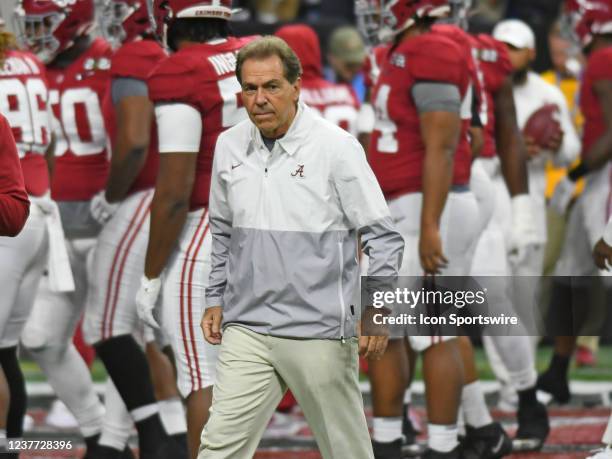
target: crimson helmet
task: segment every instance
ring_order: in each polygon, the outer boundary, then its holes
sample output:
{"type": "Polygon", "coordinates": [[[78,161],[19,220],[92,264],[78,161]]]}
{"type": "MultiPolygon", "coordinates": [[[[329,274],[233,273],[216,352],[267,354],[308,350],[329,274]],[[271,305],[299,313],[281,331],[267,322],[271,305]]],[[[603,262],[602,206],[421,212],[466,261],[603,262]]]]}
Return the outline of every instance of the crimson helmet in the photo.
{"type": "Polygon", "coordinates": [[[374,45],[392,40],[396,35],[414,25],[416,20],[424,18],[439,18],[447,16],[450,12],[449,0],[355,0],[355,10],[360,30],[369,43],[374,45]]]}
{"type": "Polygon", "coordinates": [[[51,62],[57,54],[70,47],[76,38],[88,34],[94,26],[94,0],[19,0],[15,13],[16,25],[19,32],[19,38],[22,44],[35,54],[45,63],[51,62]]]}
{"type": "Polygon", "coordinates": [[[240,11],[237,9],[232,9],[232,0],[147,0],[149,5],[149,12],[150,20],[156,33],[159,37],[163,36],[164,27],[170,23],[175,19],[188,18],[213,18],[229,20],[234,12],[240,11]]]}
{"type": "Polygon", "coordinates": [[[579,10],[577,15],[577,19],[574,23],[574,28],[575,34],[583,48],[588,47],[592,42],[594,35],[603,34],[612,34],[612,0],[590,0],[588,1],[579,1],[579,10]]]}
{"type": "Polygon", "coordinates": [[[153,34],[152,25],[149,19],[148,5],[146,0],[102,0],[100,4],[100,25],[103,36],[109,41],[114,48],[118,48],[122,43],[129,42],[144,35],[149,35],[153,34]]]}

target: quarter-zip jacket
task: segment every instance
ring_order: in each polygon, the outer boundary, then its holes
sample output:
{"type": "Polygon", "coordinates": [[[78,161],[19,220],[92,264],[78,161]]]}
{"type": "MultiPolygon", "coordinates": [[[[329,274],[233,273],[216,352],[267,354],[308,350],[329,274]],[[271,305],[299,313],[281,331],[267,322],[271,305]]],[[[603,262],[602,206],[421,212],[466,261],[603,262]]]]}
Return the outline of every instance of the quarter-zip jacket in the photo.
{"type": "Polygon", "coordinates": [[[345,131],[320,117],[305,105],[299,104],[296,116],[288,132],[268,151],[257,128],[250,120],[242,121],[219,136],[214,156],[209,215],[212,238],[212,264],[209,286],[206,292],[208,306],[223,306],[224,325],[239,324],[256,332],[280,337],[341,339],[355,336],[358,305],[353,302],[359,283],[357,252],[358,234],[365,253],[369,255],[369,275],[393,279],[397,277],[403,253],[403,239],[395,229],[381,190],[358,141],[345,131]]]}

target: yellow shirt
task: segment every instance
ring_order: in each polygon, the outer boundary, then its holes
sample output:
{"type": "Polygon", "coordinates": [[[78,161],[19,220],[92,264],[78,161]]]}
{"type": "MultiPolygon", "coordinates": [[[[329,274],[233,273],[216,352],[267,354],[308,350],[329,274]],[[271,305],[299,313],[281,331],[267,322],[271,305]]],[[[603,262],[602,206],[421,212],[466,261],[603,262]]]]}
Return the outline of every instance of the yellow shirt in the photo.
{"type": "MultiPolygon", "coordinates": [[[[582,128],[584,121],[579,105],[579,98],[580,82],[575,78],[563,77],[553,70],[541,73],[541,77],[548,82],[558,87],[564,95],[568,104],[568,108],[574,120],[574,123],[578,133],[582,133],[582,128]]],[[[557,184],[563,177],[567,175],[567,168],[557,168],[549,161],[546,167],[546,173],[547,181],[545,194],[548,199],[551,198],[557,184]]],[[[580,179],[577,184],[576,195],[580,194],[584,187],[584,180],[580,179]]],[[[573,167],[580,160],[577,160],[573,167]]]]}

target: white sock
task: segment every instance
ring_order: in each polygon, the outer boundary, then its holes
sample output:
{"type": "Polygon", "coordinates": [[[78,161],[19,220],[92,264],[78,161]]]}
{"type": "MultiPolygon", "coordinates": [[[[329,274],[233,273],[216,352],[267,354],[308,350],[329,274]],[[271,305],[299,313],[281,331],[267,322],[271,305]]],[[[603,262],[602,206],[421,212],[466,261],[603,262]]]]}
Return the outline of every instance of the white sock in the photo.
{"type": "Polygon", "coordinates": [[[411,393],[411,389],[406,389],[405,393],[404,394],[404,399],[403,401],[404,405],[408,405],[411,404],[412,398],[411,393]]]}
{"type": "Polygon", "coordinates": [[[372,439],[381,443],[389,443],[401,438],[402,438],[402,417],[373,417],[373,428],[372,439]]]}
{"type": "Polygon", "coordinates": [[[106,412],[103,423],[102,432],[98,444],[106,446],[123,452],[133,428],[133,422],[121,397],[111,379],[112,378],[108,378],[106,384],[104,397],[106,412]]]}
{"type": "Polygon", "coordinates": [[[163,425],[168,435],[184,434],[187,430],[185,411],[180,397],[170,398],[171,399],[163,400],[158,402],[160,416],[163,425]]]}
{"type": "Polygon", "coordinates": [[[6,429],[0,429],[0,449],[6,448],[7,444],[6,431],[6,429]]]}
{"type": "Polygon", "coordinates": [[[130,414],[135,423],[139,422],[152,416],[159,413],[159,408],[156,402],[148,405],[142,406],[131,411],[130,410],[130,414]]]}
{"type": "Polygon", "coordinates": [[[433,450],[439,452],[444,453],[452,451],[459,444],[457,439],[458,431],[456,425],[444,425],[428,424],[428,447],[433,450]]]}
{"type": "Polygon", "coordinates": [[[608,445],[612,444],[612,413],[611,413],[607,426],[602,438],[602,442],[608,444],[608,445]]]}
{"type": "Polygon", "coordinates": [[[465,418],[463,408],[464,407],[460,406],[458,411],[457,422],[458,435],[466,436],[465,418]]]}
{"type": "Polygon", "coordinates": [[[463,387],[461,399],[461,405],[463,409],[466,424],[477,429],[493,422],[487,407],[486,404],[479,381],[475,381],[463,387]]]}

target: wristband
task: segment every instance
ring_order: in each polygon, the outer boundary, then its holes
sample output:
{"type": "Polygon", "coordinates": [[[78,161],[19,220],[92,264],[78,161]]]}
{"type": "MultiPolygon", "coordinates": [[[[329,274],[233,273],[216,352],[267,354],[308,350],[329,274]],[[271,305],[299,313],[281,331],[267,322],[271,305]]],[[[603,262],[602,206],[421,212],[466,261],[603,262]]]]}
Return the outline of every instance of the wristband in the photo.
{"type": "Polygon", "coordinates": [[[571,169],[568,173],[568,178],[573,182],[575,182],[589,172],[587,167],[584,162],[580,162],[577,166],[571,169]]]}

